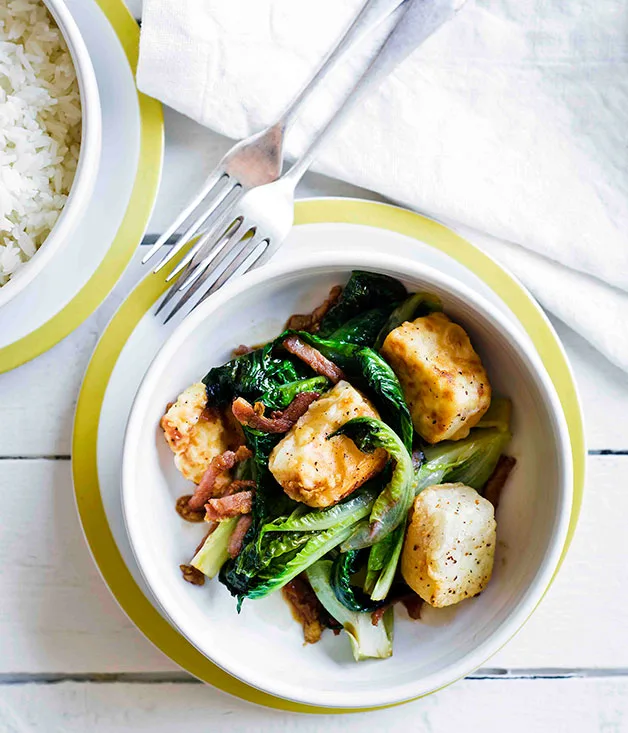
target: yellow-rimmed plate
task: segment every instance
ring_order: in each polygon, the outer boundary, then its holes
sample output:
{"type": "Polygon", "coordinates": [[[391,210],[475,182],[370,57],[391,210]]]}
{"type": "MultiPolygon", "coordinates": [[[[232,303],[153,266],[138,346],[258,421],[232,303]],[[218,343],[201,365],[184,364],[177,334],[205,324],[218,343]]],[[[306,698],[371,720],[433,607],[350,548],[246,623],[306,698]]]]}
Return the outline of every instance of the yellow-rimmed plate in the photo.
{"type": "Polygon", "coordinates": [[[144,233],[155,201],[161,173],[163,149],[163,120],[161,104],[137,92],[134,77],[139,47],[139,28],[122,0],[67,0],[67,4],[89,48],[98,84],[103,116],[103,139],[101,163],[92,199],[69,242],[38,277],[36,287],[26,289],[0,310],[0,372],[8,371],[43,353],[79,326],[105,299],[130,261],[144,233]]]}
{"type": "MultiPolygon", "coordinates": [[[[141,630],[169,657],[196,676],[243,699],[286,710],[309,712],[348,712],[292,703],[259,691],[229,676],[193,648],[158,612],[136,566],[127,539],[121,511],[119,477],[124,425],[138,386],[152,358],[170,333],[149,312],[165,286],[162,276],[149,275],[129,296],[106,330],[88,368],[77,409],[73,450],[73,470],[77,501],[85,532],[98,566],[119,603],[141,630]]],[[[378,248],[385,238],[387,253],[417,258],[463,281],[494,302],[526,331],[535,345],[557,389],[569,427],[574,459],[575,497],[569,537],[573,534],[581,501],[584,476],[584,446],[581,415],[573,380],[559,341],[543,314],[522,286],[493,261],[445,227],[411,212],[372,202],[330,199],[301,202],[297,207],[297,226],[281,256],[289,257],[291,248],[304,246],[324,250],[330,229],[344,228],[348,248],[378,248]]]]}

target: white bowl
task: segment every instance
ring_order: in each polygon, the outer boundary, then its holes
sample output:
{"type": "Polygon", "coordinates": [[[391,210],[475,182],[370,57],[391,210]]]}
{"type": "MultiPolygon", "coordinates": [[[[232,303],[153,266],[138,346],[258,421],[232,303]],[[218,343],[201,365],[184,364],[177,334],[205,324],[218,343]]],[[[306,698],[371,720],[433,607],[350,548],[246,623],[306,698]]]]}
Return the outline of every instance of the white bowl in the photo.
{"type": "Polygon", "coordinates": [[[215,294],[180,324],[153,361],[136,396],[127,428],[123,461],[123,504],[129,537],[144,578],[167,617],[207,657],[238,678],[269,693],[306,704],[334,707],[375,707],[417,697],[449,684],[480,666],[514,634],[533,611],[551,581],[564,546],[572,502],[572,458],[566,423],[555,390],[530,341],[494,307],[461,283],[417,262],[383,255],[326,253],[315,256],[303,256],[253,272],[215,294]],[[351,269],[366,269],[400,278],[410,290],[426,290],[442,297],[447,314],[466,328],[485,363],[496,393],[511,396],[514,405],[512,453],[519,463],[503,495],[498,514],[498,547],[493,579],[482,595],[448,610],[427,609],[421,622],[412,622],[401,612],[397,613],[393,658],[354,663],[347,638],[326,633],[319,644],[303,647],[302,631],[279,594],[257,601],[245,601],[240,616],[227,589],[214,579],[200,589],[182,581],[178,565],[189,561],[204,528],[183,523],[174,510],[175,499],[191,487],[178,475],[158,424],[167,403],[211,368],[229,359],[234,345],[260,343],[278,335],[290,313],[304,312],[321,302],[332,284],[347,282],[351,269]]]}
{"type": "Polygon", "coordinates": [[[102,119],[97,81],[88,50],[77,25],[63,0],[44,0],[67,44],[77,73],[82,113],[82,124],[81,143],[76,174],[67,200],[56,223],[39,249],[0,289],[0,307],[9,302],[30,284],[67,242],[85,209],[93,191],[100,160],[102,119]]]}

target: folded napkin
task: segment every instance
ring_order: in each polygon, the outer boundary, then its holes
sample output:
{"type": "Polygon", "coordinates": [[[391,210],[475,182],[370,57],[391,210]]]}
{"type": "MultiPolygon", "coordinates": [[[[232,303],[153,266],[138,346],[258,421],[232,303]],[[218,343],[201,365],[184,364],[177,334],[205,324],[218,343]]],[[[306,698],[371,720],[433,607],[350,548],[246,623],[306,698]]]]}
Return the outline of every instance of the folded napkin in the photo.
{"type": "MultiPolygon", "coordinates": [[[[326,145],[316,166],[317,170],[373,190],[455,227],[511,269],[547,309],[590,341],[621,369],[628,370],[628,47],[628,5],[622,0],[582,0],[576,3],[534,0],[470,0],[460,14],[402,62],[326,145]]],[[[138,83],[141,90],[220,133],[239,139],[272,122],[304,82],[363,2],[355,0],[144,0],[138,83]]],[[[353,62],[344,65],[307,109],[290,139],[288,153],[297,154],[326,113],[335,107],[348,80],[362,61],[357,53],[353,62]]]]}

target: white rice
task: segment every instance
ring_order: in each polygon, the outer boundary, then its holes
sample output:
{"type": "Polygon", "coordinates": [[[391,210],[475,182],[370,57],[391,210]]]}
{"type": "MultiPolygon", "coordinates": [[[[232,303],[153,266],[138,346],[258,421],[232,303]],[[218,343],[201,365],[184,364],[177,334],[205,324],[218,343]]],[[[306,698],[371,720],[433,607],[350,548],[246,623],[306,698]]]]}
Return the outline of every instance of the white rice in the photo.
{"type": "Polygon", "coordinates": [[[6,283],[14,272],[29,260],[44,241],[55,223],[66,201],[77,167],[81,133],[81,109],[76,73],[62,34],[41,0],[0,0],[0,286],[6,283]]]}

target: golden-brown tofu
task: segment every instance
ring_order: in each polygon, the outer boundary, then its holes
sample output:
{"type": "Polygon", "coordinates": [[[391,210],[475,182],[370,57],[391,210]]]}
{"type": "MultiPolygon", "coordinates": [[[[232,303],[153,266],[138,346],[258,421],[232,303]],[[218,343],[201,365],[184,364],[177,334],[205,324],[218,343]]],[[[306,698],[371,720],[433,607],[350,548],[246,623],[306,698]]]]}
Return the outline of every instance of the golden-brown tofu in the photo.
{"type": "Polygon", "coordinates": [[[232,437],[217,409],[206,408],[207,399],[205,386],[201,383],[196,383],[187,388],[170,407],[160,421],[166,439],[175,455],[174,460],[175,464],[184,477],[198,484],[212,459],[229,448],[232,437]]]}
{"type": "Polygon", "coordinates": [[[435,607],[452,605],[481,592],[489,582],[492,572],[496,540],[496,525],[493,505],[481,496],[472,488],[460,483],[432,486],[424,489],[415,500],[402,552],[401,569],[404,580],[423,600],[435,607]]]}
{"type": "Polygon", "coordinates": [[[487,374],[464,329],[453,322],[443,313],[434,313],[411,322],[406,322],[389,333],[383,344],[381,352],[398,377],[411,413],[415,430],[427,441],[432,444],[445,440],[457,440],[467,437],[471,428],[476,425],[490,405],[491,389],[487,374]]]}
{"type": "Polygon", "coordinates": [[[270,454],[269,469],[288,496],[312,507],[327,507],[336,503],[356,489],[385,466],[388,454],[382,449],[377,449],[371,454],[361,452],[350,438],[342,435],[326,440],[329,435],[348,421],[359,416],[379,417],[378,413],[366,398],[346,381],[340,381],[330,391],[314,402],[277,445],[270,454]]]}

